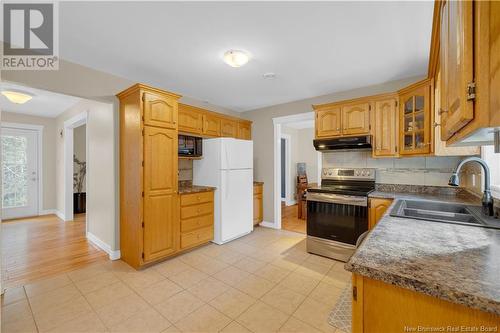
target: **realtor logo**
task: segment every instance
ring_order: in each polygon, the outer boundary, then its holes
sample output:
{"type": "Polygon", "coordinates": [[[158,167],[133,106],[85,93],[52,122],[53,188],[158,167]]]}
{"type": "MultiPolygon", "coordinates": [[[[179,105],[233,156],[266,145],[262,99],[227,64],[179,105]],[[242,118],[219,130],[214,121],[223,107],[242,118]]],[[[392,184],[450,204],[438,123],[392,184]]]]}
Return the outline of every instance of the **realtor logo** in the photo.
{"type": "Polygon", "coordinates": [[[3,3],[2,7],[3,13],[3,54],[1,66],[1,70],[49,70],[58,69],[58,40],[56,3],[3,3]]]}

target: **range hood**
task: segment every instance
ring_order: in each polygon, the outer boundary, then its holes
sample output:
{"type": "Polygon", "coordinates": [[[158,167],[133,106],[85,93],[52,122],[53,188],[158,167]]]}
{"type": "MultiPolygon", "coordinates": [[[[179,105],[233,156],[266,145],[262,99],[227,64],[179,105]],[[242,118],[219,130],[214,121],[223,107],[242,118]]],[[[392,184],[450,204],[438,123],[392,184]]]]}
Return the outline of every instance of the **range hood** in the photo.
{"type": "Polygon", "coordinates": [[[313,140],[314,147],[318,151],[325,151],[348,150],[372,150],[371,140],[371,136],[357,136],[355,137],[345,137],[329,139],[317,139],[313,140]]]}

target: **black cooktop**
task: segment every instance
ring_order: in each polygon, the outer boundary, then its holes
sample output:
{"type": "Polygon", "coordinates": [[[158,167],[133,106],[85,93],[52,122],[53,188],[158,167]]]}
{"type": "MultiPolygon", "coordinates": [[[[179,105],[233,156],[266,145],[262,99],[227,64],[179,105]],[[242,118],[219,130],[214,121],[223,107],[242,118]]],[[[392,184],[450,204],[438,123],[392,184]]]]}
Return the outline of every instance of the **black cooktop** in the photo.
{"type": "Polygon", "coordinates": [[[323,181],[322,185],[319,187],[308,188],[307,192],[321,193],[325,193],[340,194],[349,195],[366,196],[370,193],[375,190],[375,182],[369,181],[333,181],[323,181]]]}

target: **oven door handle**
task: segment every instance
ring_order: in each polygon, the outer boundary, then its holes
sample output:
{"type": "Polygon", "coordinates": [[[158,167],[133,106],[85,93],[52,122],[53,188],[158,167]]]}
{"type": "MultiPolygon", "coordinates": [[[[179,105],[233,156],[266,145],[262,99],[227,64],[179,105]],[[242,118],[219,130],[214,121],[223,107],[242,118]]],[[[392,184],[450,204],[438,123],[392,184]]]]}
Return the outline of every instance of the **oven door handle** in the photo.
{"type": "Polygon", "coordinates": [[[358,206],[362,206],[366,207],[368,203],[367,197],[359,196],[351,196],[335,194],[323,193],[319,193],[307,192],[307,201],[312,201],[328,203],[336,203],[341,204],[358,206]]]}

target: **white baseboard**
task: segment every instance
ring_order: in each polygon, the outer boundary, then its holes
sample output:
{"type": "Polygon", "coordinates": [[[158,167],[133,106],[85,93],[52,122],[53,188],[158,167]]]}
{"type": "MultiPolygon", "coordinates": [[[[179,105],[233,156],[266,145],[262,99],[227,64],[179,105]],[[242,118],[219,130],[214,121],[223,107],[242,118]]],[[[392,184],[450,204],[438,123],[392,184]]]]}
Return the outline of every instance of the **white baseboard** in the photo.
{"type": "Polygon", "coordinates": [[[111,251],[111,253],[108,253],[109,255],[110,260],[117,260],[121,258],[121,254],[120,250],[114,250],[116,251],[111,251]]]}
{"type": "Polygon", "coordinates": [[[93,234],[89,232],[87,232],[86,236],[88,240],[101,249],[107,253],[108,253],[110,260],[116,260],[120,259],[121,255],[120,250],[111,250],[111,246],[103,241],[99,238],[93,234]]]}
{"type": "Polygon", "coordinates": [[[260,226],[274,229],[278,229],[274,223],[266,221],[262,221],[264,222],[259,223],[260,226]]]}
{"type": "Polygon", "coordinates": [[[297,201],[295,200],[287,200],[285,203],[286,206],[291,206],[297,204],[297,201]]]}
{"type": "Polygon", "coordinates": [[[57,215],[57,210],[55,209],[46,209],[44,210],[39,210],[39,216],[48,215],[57,215]]]}
{"type": "Polygon", "coordinates": [[[57,210],[55,210],[54,214],[60,218],[61,220],[66,221],[65,216],[63,213],[57,210]]]}

